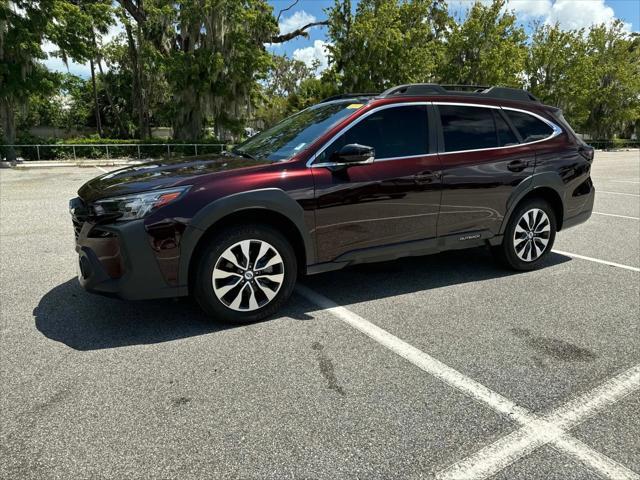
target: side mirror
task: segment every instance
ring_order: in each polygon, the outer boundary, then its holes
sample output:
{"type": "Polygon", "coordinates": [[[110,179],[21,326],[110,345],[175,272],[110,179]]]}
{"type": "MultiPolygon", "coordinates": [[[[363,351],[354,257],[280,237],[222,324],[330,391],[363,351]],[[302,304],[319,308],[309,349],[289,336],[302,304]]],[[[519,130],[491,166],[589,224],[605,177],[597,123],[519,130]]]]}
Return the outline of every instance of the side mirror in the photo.
{"type": "Polygon", "coordinates": [[[338,152],[333,153],[331,160],[337,164],[354,165],[372,163],[375,157],[375,150],[373,147],[357,144],[346,144],[338,152]]]}

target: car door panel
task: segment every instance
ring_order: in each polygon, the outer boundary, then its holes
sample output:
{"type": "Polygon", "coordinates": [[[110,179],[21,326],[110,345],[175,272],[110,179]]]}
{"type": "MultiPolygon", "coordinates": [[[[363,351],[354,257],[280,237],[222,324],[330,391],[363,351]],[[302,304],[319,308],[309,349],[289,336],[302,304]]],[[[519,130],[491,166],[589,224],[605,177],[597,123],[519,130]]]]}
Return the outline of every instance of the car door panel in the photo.
{"type": "Polygon", "coordinates": [[[488,230],[493,234],[498,234],[512,193],[522,182],[531,182],[535,163],[535,155],[528,146],[473,152],[464,152],[441,154],[443,195],[438,225],[438,236],[444,236],[467,231],[488,230]]]}
{"type": "Polygon", "coordinates": [[[531,182],[535,164],[535,154],[529,146],[520,144],[520,139],[498,108],[487,108],[481,105],[441,104],[437,107],[441,119],[440,130],[442,134],[439,147],[442,167],[442,201],[437,230],[438,237],[442,237],[467,232],[486,231],[489,236],[498,234],[510,199],[514,191],[525,182],[531,182]]]}
{"type": "Polygon", "coordinates": [[[351,143],[370,144],[376,148],[376,159],[370,164],[338,167],[318,166],[313,167],[316,196],[316,228],[315,233],[319,261],[331,261],[349,252],[435,237],[440,198],[440,162],[437,153],[429,153],[426,106],[417,104],[409,106],[385,106],[383,115],[374,110],[358,125],[346,130],[323,154],[320,165],[330,163],[332,152],[336,152],[344,144],[351,143]],[[416,153],[414,137],[421,136],[420,153],[416,153]]]}
{"type": "Polygon", "coordinates": [[[435,237],[440,198],[439,161],[437,155],[425,155],[420,157],[392,160],[376,161],[372,164],[355,166],[339,171],[332,171],[327,168],[314,168],[314,180],[316,187],[317,208],[316,213],[316,236],[319,261],[330,261],[349,251],[435,237]]]}

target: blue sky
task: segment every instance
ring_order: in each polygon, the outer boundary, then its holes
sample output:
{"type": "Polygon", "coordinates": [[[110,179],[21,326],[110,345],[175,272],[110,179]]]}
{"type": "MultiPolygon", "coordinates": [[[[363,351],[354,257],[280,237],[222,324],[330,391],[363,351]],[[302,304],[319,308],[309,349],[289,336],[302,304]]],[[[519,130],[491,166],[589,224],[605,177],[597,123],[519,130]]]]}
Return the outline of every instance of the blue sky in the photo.
{"type": "MultiPolygon", "coordinates": [[[[519,20],[525,26],[532,20],[536,19],[552,23],[559,22],[563,28],[577,28],[596,23],[607,23],[616,18],[623,20],[628,30],[636,32],[640,31],[640,0],[509,0],[509,8],[514,9],[519,20]]],[[[326,66],[326,28],[317,27],[310,30],[309,38],[299,38],[284,44],[270,47],[274,53],[286,54],[310,64],[315,59],[321,62],[321,68],[326,66]]],[[[295,6],[281,15],[280,26],[282,32],[290,31],[307,23],[327,18],[325,10],[333,5],[333,0],[300,0],[295,6]]],[[[448,0],[450,11],[458,17],[463,18],[465,10],[472,4],[474,0],[448,0]]],[[[273,7],[275,14],[292,4],[294,0],[268,0],[273,7]]],[[[71,72],[85,77],[89,75],[88,66],[71,63],[68,68],[71,72]]],[[[60,59],[51,58],[45,62],[49,68],[65,72],[67,68],[60,59]]],[[[119,29],[114,29],[111,35],[117,34],[119,29]]],[[[490,0],[479,0],[483,2],[490,2],[490,0]]],[[[353,0],[354,5],[358,2],[353,0]]]]}

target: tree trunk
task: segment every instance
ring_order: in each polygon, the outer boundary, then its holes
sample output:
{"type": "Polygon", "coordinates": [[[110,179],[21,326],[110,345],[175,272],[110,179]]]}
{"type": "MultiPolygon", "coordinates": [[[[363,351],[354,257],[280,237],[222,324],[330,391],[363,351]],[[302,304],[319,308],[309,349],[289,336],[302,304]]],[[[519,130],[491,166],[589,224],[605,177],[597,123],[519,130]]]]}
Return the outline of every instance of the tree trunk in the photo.
{"type": "Polygon", "coordinates": [[[194,141],[201,138],[203,127],[203,118],[202,103],[198,95],[194,91],[192,87],[177,93],[174,98],[176,105],[176,111],[173,122],[173,138],[182,141],[194,141]]]}
{"type": "MultiPolygon", "coordinates": [[[[12,101],[8,98],[4,97],[0,99],[0,124],[3,134],[3,143],[6,145],[10,145],[15,144],[16,133],[15,116],[15,110],[12,101]]],[[[16,160],[16,153],[14,147],[4,147],[6,154],[6,160],[15,164],[16,160]]]]}
{"type": "MultiPolygon", "coordinates": [[[[137,66],[136,70],[137,80],[139,87],[140,94],[139,113],[139,121],[140,139],[144,140],[151,138],[148,85],[144,70],[144,65],[140,55],[137,55],[137,66]]],[[[141,26],[138,24],[137,33],[137,37],[139,49],[143,46],[144,39],[141,26]]]]}
{"type": "Polygon", "coordinates": [[[96,84],[94,63],[92,58],[90,62],[91,77],[94,100],[94,105],[96,122],[96,126],[99,136],[103,138],[103,133],[100,112],[97,89],[96,84]]]}
{"type": "Polygon", "coordinates": [[[148,101],[145,89],[143,87],[143,67],[140,60],[139,51],[140,42],[143,41],[139,25],[136,37],[138,41],[137,45],[130,25],[125,24],[125,28],[128,41],[128,51],[133,71],[132,98],[132,102],[136,111],[137,123],[137,131],[138,137],[142,140],[150,138],[150,126],[148,108],[148,101]]]}
{"type": "MultiPolygon", "coordinates": [[[[105,92],[109,106],[114,117],[118,125],[120,135],[128,135],[127,129],[126,129],[122,120],[120,114],[117,110],[111,94],[110,93],[109,87],[107,82],[105,82],[104,85],[105,92]]],[[[101,76],[104,82],[104,72],[101,65],[101,58],[97,58],[97,63],[101,76]]]]}

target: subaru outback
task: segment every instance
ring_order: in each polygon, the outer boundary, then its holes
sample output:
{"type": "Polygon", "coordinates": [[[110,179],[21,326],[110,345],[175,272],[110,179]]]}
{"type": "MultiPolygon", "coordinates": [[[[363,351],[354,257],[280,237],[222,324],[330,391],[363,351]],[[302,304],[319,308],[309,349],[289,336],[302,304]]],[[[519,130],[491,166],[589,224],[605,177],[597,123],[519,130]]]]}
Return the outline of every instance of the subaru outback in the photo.
{"type": "Polygon", "coordinates": [[[539,267],[552,248],[557,231],[579,224],[590,218],[595,194],[590,175],[594,152],[573,131],[558,109],[544,105],[524,90],[497,87],[455,90],[432,84],[414,84],[395,87],[380,94],[356,94],[333,97],[289,117],[230,150],[214,156],[162,160],[107,172],[82,186],[70,204],[79,258],[79,282],[89,291],[133,300],[191,295],[215,319],[249,323],[274,314],[290,297],[298,276],[337,270],[350,265],[487,245],[504,265],[519,271],[539,267]]]}

